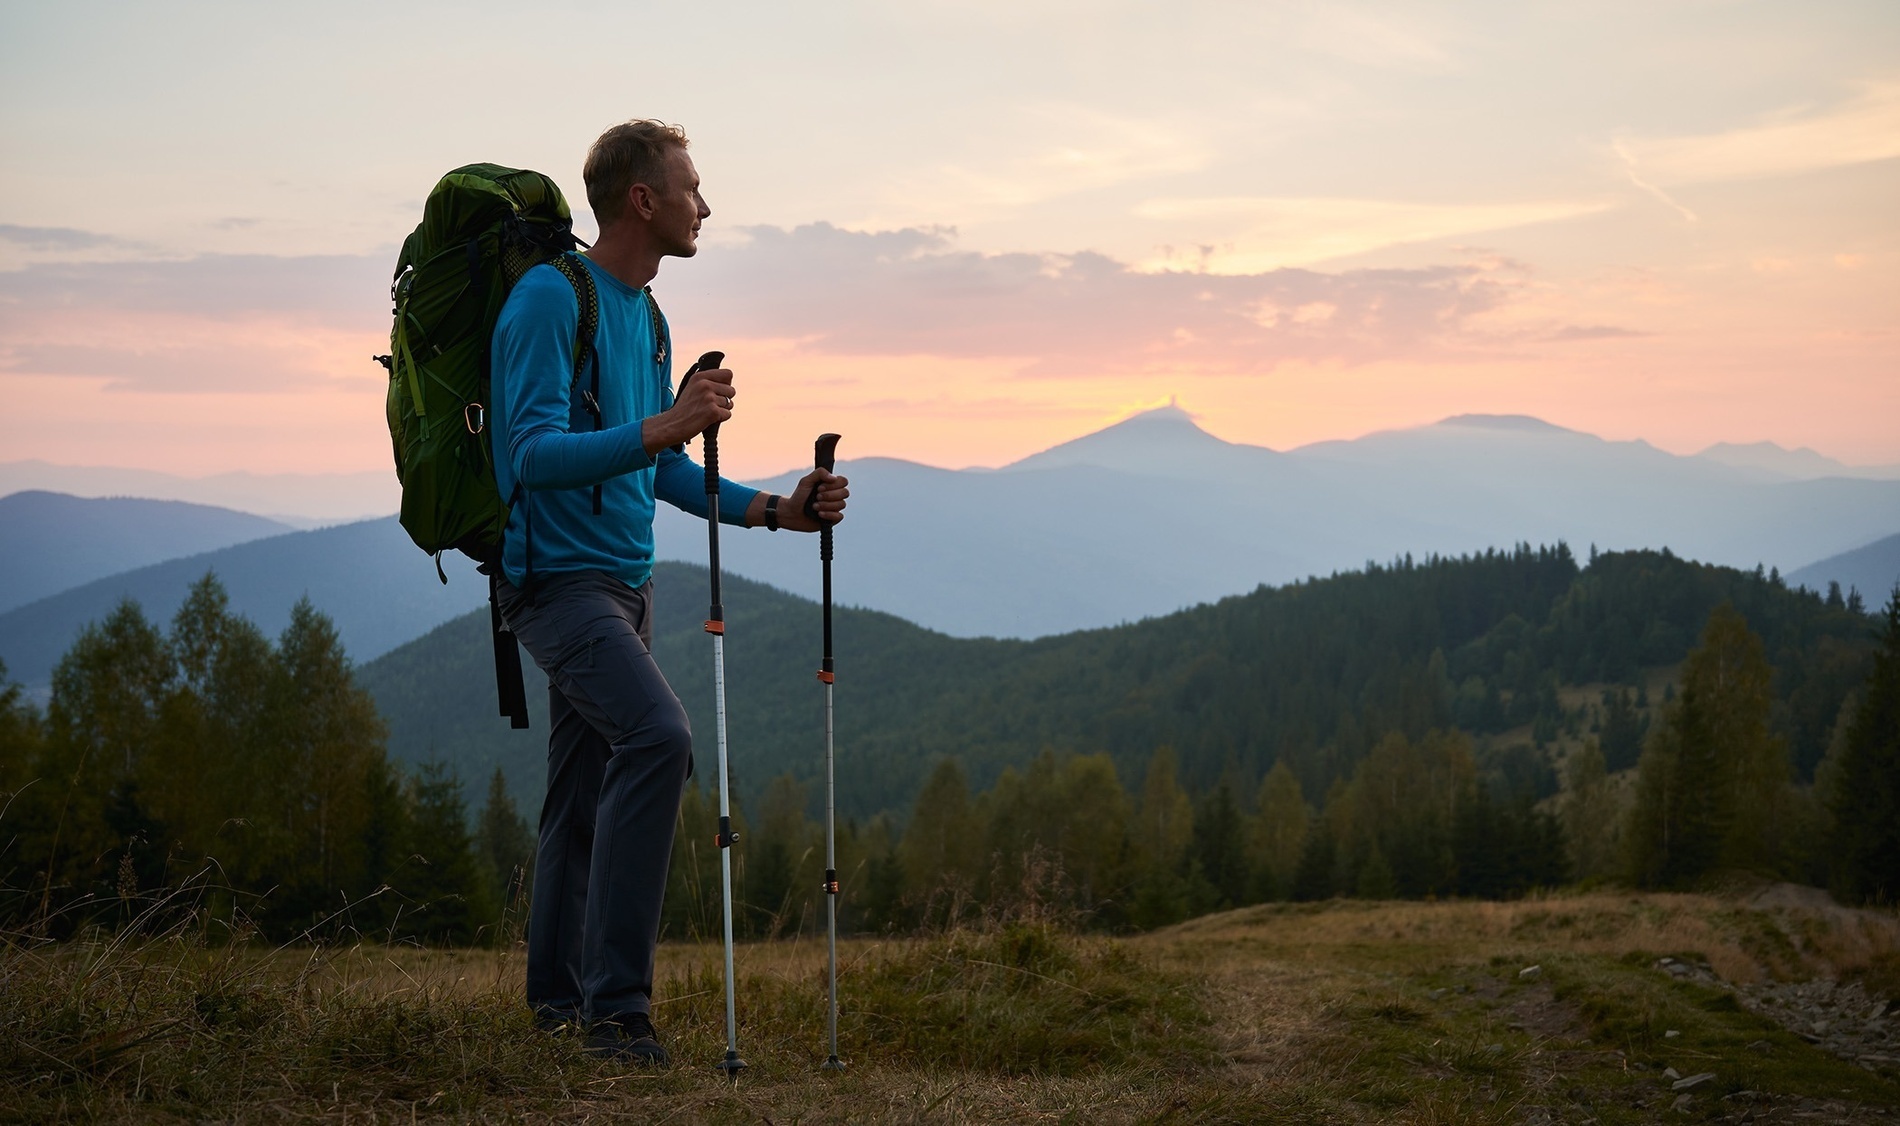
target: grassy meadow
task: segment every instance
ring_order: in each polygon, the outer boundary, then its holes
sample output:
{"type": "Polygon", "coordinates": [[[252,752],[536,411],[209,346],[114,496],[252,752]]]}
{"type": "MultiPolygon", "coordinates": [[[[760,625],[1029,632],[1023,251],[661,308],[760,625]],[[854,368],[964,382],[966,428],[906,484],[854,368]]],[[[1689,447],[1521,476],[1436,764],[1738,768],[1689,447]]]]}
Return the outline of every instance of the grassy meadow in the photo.
{"type": "Polygon", "coordinates": [[[1253,906],[1127,939],[1077,935],[1036,917],[925,937],[851,940],[841,946],[843,1074],[824,1074],[823,939],[746,944],[739,947],[742,1077],[730,1086],[710,1067],[723,1053],[723,995],[716,944],[663,947],[656,1021],[676,1061],[667,1071],[635,1070],[586,1058],[574,1038],[535,1033],[520,1002],[521,949],[441,950],[372,944],[280,950],[245,942],[206,945],[196,929],[147,938],[103,935],[41,946],[19,938],[0,950],[0,1119],[395,1121],[433,1119],[774,1123],[840,1121],[1610,1123],[1668,1121],[1891,1121],[1900,1110],[1897,1014],[1874,1017],[1868,1000],[1900,996],[1900,915],[1837,907],[1816,894],[1774,884],[1712,895],[1580,891],[1513,902],[1335,902],[1253,906]],[[1814,1027],[1812,995],[1851,996],[1855,1060],[1814,1027]],[[1766,998],[1783,1000],[1781,1024],[1758,1013],[1766,998]]]}

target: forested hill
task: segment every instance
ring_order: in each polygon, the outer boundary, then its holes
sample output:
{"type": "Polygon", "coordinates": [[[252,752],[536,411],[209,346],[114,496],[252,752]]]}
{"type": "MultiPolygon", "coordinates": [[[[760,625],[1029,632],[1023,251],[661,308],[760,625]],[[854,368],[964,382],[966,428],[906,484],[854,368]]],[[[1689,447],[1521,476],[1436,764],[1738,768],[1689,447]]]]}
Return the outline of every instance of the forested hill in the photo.
{"type": "MultiPolygon", "coordinates": [[[[932,765],[945,754],[961,758],[976,788],[1045,750],[1110,753],[1125,781],[1138,778],[1157,745],[1174,746],[1187,788],[1200,791],[1231,770],[1247,792],[1277,760],[1286,759],[1315,803],[1390,730],[1415,738],[1436,727],[1458,726],[1477,736],[1481,763],[1523,785],[1551,776],[1544,745],[1599,733],[1612,769],[1633,764],[1655,675],[1685,658],[1714,606],[1730,601],[1764,639],[1774,671],[1774,722],[1804,778],[1824,751],[1846,694],[1865,677],[1874,636],[1864,608],[1788,587],[1776,575],[1698,564],[1663,551],[1604,554],[1582,565],[1562,546],[1394,564],[1237,596],[1161,618],[1030,642],[950,639],[881,613],[837,612],[839,803],[848,814],[906,810],[932,765]]],[[[511,733],[495,713],[486,613],[463,618],[364,667],[359,674],[390,722],[393,758],[446,761],[473,784],[500,765],[526,808],[537,808],[545,724],[541,684],[530,666],[534,730],[511,733]]],[[[818,607],[773,589],[728,578],[725,592],[731,749],[740,792],[753,796],[781,772],[812,780],[821,771],[821,696],[812,676],[818,659],[818,607]]],[[[703,768],[712,764],[711,646],[701,631],[706,573],[680,564],[659,568],[655,653],[692,714],[703,768]]]]}

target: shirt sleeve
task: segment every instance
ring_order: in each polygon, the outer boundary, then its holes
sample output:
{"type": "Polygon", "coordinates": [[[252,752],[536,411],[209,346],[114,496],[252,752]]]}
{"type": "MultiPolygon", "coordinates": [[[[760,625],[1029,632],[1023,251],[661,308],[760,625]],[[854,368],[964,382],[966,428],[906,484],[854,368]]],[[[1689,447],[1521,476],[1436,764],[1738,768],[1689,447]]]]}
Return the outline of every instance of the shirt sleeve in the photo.
{"type": "MultiPolygon", "coordinates": [[[[684,454],[669,447],[662,450],[658,458],[655,479],[655,495],[682,510],[701,518],[707,515],[704,468],[684,454]]],[[[720,477],[718,489],[721,524],[745,527],[745,515],[760,490],[720,477]]]]}
{"type": "Polygon", "coordinates": [[[640,421],[596,431],[570,431],[573,348],[578,325],[578,306],[571,284],[552,267],[537,267],[525,274],[505,305],[495,330],[493,364],[496,398],[504,403],[508,429],[508,457],[515,479],[528,490],[570,489],[592,485],[655,464],[643,445],[640,421]]]}

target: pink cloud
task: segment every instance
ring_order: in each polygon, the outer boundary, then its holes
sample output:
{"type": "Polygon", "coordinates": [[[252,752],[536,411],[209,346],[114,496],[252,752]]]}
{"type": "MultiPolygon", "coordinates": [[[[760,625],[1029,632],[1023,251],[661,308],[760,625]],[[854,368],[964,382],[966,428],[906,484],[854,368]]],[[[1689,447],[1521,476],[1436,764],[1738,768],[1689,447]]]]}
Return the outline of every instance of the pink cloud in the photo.
{"type": "Polygon", "coordinates": [[[860,234],[821,223],[792,229],[752,228],[745,246],[707,248],[695,262],[668,264],[654,288],[676,320],[687,316],[738,336],[800,340],[805,348],[822,353],[1027,358],[1031,375],[1058,377],[1160,368],[1260,372],[1292,359],[1349,363],[1462,354],[1485,343],[1465,322],[1512,299],[1514,274],[1482,263],[1327,273],[1295,268],[1241,276],[1141,271],[1099,254],[985,254],[955,249],[947,232],[922,228],[860,234]]]}

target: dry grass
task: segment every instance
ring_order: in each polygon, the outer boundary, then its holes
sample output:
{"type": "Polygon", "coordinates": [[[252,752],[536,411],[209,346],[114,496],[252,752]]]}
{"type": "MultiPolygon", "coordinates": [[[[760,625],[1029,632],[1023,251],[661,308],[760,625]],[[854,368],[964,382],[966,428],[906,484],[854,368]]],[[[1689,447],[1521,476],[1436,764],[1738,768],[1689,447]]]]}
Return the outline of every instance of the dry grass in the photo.
{"type": "Polygon", "coordinates": [[[723,1050],[723,994],[717,946],[665,947],[656,1018],[679,1063],[664,1072],[629,1071],[586,1058],[573,1040],[534,1034],[520,1003],[520,951],[435,951],[367,945],[316,951],[209,948],[186,939],[10,948],[0,954],[0,1118],[25,1122],[73,1117],[148,1120],[625,1119],[660,1122],[1172,1121],[1297,1122],[1648,1122],[1674,1109],[1663,1066],[1718,1073],[1689,1103],[1690,1118],[1792,1114],[1800,1099],[1827,1100],[1837,1121],[1874,1121],[1900,1098],[1895,1081],[1829,1058],[1737,1007],[1721,990],[1673,980],[1649,967],[1658,954],[1705,960],[1731,981],[1857,973],[1900,950],[1900,920],[1773,889],[1745,897],[1585,894],[1514,903],[1339,903],[1245,909],[1125,941],[1064,935],[1035,925],[907,940],[853,940],[842,944],[846,1073],[823,1074],[823,942],[782,942],[741,946],[741,1049],[751,1066],[732,1087],[710,1069],[723,1050]]]}
{"type": "Polygon", "coordinates": [[[1198,919],[1140,940],[1160,951],[1206,959],[1224,951],[1256,965],[1261,957],[1290,961],[1409,965],[1420,961],[1532,961],[1548,951],[1617,959],[1635,954],[1693,956],[1709,963],[1720,977],[1734,984],[1856,975],[1900,952],[1900,918],[1893,913],[1841,907],[1820,891],[1779,885],[1736,896],[1616,892],[1559,893],[1513,902],[1338,902],[1303,905],[1265,905],[1198,919]]]}

